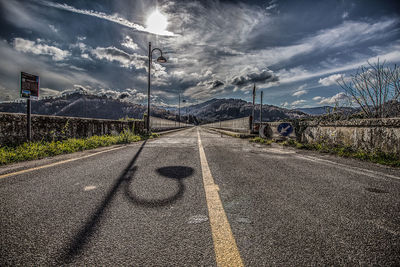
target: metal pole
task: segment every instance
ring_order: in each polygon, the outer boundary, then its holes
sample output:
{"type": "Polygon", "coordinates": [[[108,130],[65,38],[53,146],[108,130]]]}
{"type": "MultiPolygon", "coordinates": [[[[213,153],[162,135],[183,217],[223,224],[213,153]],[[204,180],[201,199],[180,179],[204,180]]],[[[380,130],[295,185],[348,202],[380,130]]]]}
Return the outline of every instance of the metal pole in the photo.
{"type": "Polygon", "coordinates": [[[147,119],[146,117],[147,123],[147,132],[150,133],[150,80],[151,62],[151,42],[149,42],[149,48],[148,61],[149,59],[148,66],[148,100],[147,115],[147,119]]]}
{"type": "Polygon", "coordinates": [[[253,92],[253,99],[252,114],[251,128],[252,132],[254,128],[255,114],[255,103],[256,87],[254,83],[253,92]]]}
{"type": "Polygon", "coordinates": [[[180,93],[177,95],[179,96],[178,101],[178,118],[179,124],[178,122],[178,127],[180,127],[180,123],[181,119],[180,114],[180,93]]]}
{"type": "Polygon", "coordinates": [[[27,141],[30,142],[31,140],[31,99],[29,98],[27,98],[27,141]]]}
{"type": "Polygon", "coordinates": [[[260,126],[261,128],[262,120],[262,107],[263,95],[263,91],[261,91],[260,100],[260,126]]]}

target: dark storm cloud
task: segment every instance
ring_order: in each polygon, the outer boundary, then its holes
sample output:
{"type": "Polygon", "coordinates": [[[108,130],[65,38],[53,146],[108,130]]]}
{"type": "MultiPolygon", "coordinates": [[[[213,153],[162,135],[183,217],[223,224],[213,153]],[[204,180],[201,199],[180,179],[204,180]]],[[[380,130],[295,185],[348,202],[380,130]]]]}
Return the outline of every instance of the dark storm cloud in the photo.
{"type": "Polygon", "coordinates": [[[279,81],[279,79],[272,71],[265,69],[259,72],[254,72],[248,73],[244,75],[238,76],[233,77],[231,84],[237,86],[244,86],[255,83],[262,83],[275,82],[279,81]]]}

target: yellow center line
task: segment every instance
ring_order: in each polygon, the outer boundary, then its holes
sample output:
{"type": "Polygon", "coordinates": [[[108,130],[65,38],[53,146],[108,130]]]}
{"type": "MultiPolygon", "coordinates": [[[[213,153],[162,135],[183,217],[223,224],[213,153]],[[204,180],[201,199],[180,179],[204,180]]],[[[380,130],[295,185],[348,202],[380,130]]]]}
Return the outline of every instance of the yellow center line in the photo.
{"type": "Polygon", "coordinates": [[[10,173],[5,173],[7,174],[0,175],[0,179],[6,178],[12,176],[19,175],[25,173],[31,172],[37,170],[51,167],[74,161],[82,159],[87,158],[100,154],[115,150],[120,149],[125,147],[127,146],[121,146],[123,147],[119,147],[106,150],[98,152],[88,155],[76,158],[74,158],[57,162],[32,168],[27,169],[10,173]]]}
{"type": "Polygon", "coordinates": [[[231,228],[226,215],[218,192],[219,190],[218,185],[215,184],[209,168],[203,146],[201,140],[199,130],[197,130],[198,138],[198,142],[202,171],[203,181],[208,209],[209,217],[213,240],[217,266],[226,266],[233,267],[231,266],[239,267],[244,265],[240,255],[236,242],[232,233],[231,228]]]}

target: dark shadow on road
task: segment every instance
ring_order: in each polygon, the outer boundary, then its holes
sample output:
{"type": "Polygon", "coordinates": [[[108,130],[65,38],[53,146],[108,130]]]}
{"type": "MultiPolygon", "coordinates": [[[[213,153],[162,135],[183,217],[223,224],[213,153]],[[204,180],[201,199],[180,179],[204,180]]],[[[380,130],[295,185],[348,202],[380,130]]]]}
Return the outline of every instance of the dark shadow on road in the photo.
{"type": "Polygon", "coordinates": [[[183,196],[185,189],[182,179],[183,179],[192,175],[194,171],[194,169],[190,167],[180,166],[170,166],[166,167],[163,167],[156,170],[162,176],[176,180],[178,183],[178,191],[171,196],[161,199],[146,199],[135,196],[130,189],[130,184],[134,175],[128,176],[124,186],[125,194],[131,201],[133,203],[137,205],[153,208],[166,206],[171,204],[175,202],[183,196]]]}
{"type": "Polygon", "coordinates": [[[66,263],[70,263],[75,257],[81,253],[91,237],[92,237],[98,226],[106,209],[108,208],[120,187],[123,182],[130,177],[132,177],[137,168],[134,165],[141,152],[145,145],[147,140],[145,140],[142,144],[137,152],[125,169],[115,182],[101,203],[97,207],[94,213],[90,217],[85,224],[75,236],[71,242],[63,252],[61,258],[57,260],[61,265],[66,263]]]}

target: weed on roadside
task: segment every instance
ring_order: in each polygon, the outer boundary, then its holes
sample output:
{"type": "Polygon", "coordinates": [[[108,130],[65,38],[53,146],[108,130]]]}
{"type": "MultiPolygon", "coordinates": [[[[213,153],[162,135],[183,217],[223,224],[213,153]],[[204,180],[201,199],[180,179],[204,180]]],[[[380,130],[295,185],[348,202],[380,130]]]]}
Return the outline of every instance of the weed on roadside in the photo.
{"type": "Polygon", "coordinates": [[[248,141],[252,142],[264,144],[269,145],[271,145],[273,141],[268,139],[266,139],[259,137],[255,137],[251,139],[248,141]]]}

